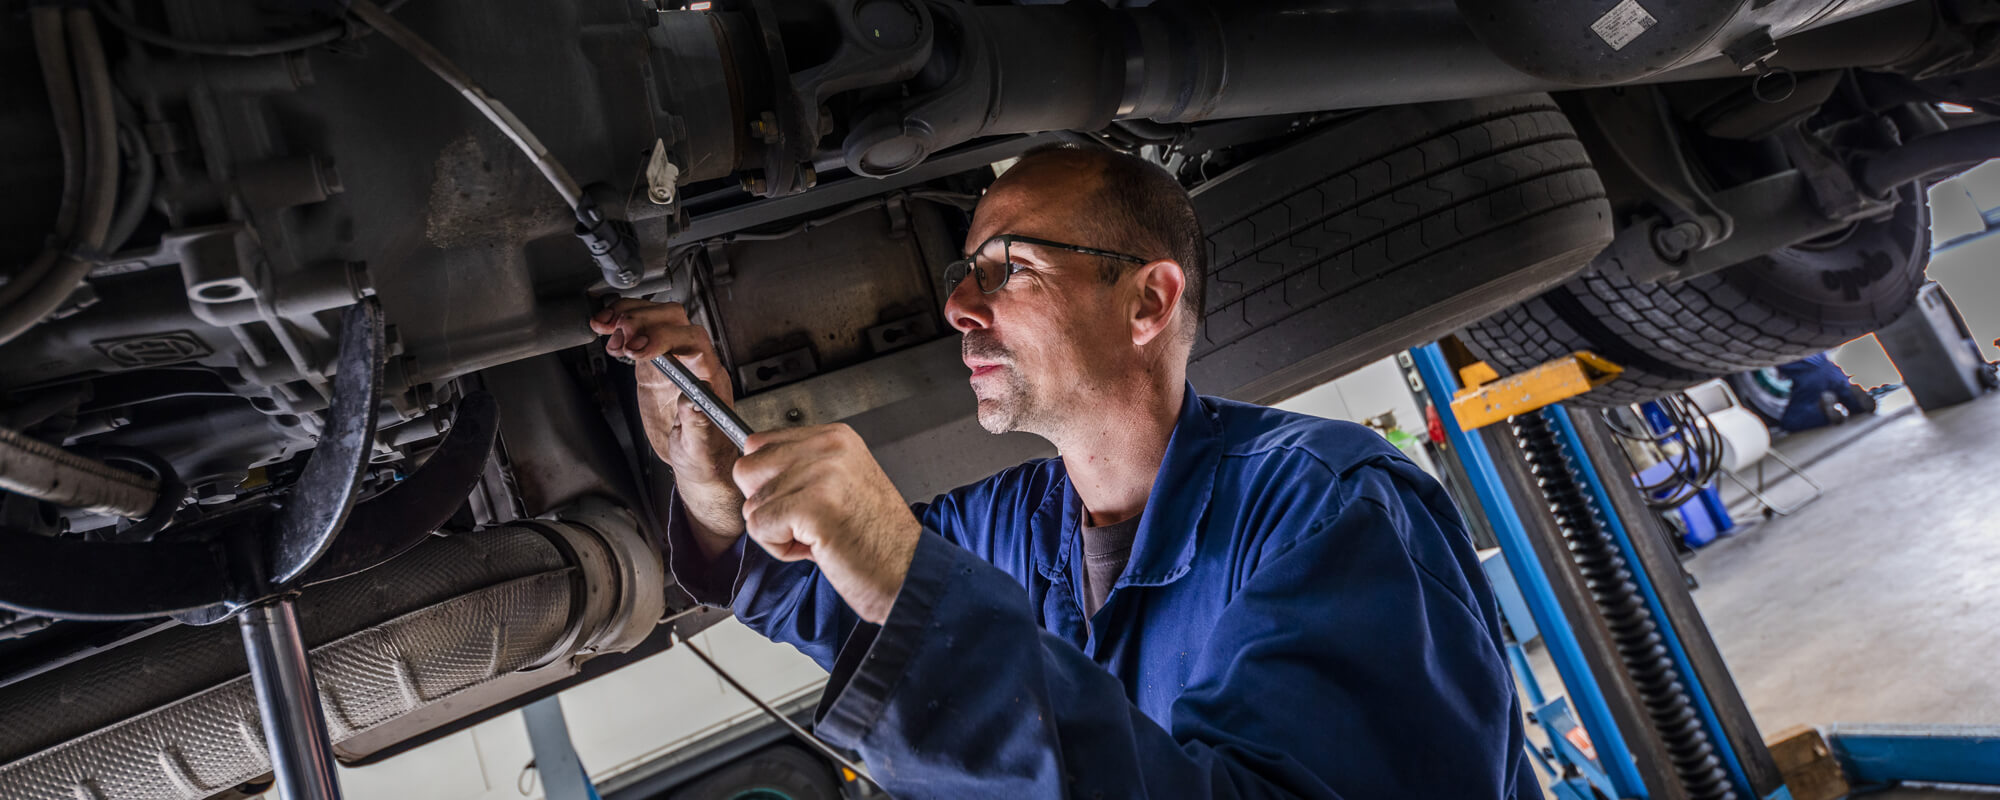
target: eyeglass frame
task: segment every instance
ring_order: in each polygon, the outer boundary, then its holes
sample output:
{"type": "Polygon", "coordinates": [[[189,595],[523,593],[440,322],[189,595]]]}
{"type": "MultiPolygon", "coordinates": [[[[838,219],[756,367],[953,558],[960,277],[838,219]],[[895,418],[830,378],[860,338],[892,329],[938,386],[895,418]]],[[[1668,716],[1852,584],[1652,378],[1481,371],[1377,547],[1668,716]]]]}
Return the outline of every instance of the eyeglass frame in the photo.
{"type": "Polygon", "coordinates": [[[981,243],[970,255],[950,262],[944,271],[945,293],[948,298],[968,274],[975,276],[975,284],[983,294],[995,294],[1006,285],[1013,274],[1029,268],[1013,261],[1008,248],[1017,243],[1058,249],[1135,264],[1148,264],[1148,259],[1113,251],[1059,242],[1015,234],[998,234],[981,243]],[[977,277],[976,261],[981,252],[997,241],[1002,245],[1005,268],[995,286],[989,290],[977,277]]]}

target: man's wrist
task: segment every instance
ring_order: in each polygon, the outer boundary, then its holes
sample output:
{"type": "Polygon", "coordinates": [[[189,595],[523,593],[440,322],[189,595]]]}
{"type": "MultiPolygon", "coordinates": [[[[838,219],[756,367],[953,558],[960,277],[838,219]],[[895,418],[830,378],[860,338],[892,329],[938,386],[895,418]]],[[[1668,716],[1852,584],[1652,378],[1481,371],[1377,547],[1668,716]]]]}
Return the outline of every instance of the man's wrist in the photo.
{"type": "Polygon", "coordinates": [[[733,486],[716,487],[691,484],[677,484],[676,488],[682,502],[691,533],[707,557],[712,558],[731,547],[743,533],[742,507],[743,499],[733,486]]]}

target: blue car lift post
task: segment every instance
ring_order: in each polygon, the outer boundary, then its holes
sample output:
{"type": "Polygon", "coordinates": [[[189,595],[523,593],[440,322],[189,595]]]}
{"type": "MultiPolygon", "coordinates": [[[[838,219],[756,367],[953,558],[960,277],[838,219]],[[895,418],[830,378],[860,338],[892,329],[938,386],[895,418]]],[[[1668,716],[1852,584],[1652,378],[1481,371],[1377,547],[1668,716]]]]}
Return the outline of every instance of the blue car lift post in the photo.
{"type": "MultiPolygon", "coordinates": [[[[1459,463],[1471,491],[1460,501],[1488,518],[1531,619],[1517,625],[1539,632],[1566,693],[1548,700],[1517,644],[1509,652],[1533,714],[1552,746],[1534,754],[1560,798],[1723,798],[1789,800],[1793,797],[1692,601],[1660,522],[1630,481],[1625,458],[1595,412],[1571,412],[1558,405],[1526,406],[1502,422],[1473,432],[1461,429],[1450,406],[1460,384],[1438,345],[1410,350],[1411,364],[1441,421],[1448,455],[1459,463]]],[[[1840,770],[1854,786],[1891,784],[1904,781],[1969,783],[2000,786],[2000,728],[1905,726],[1830,726],[1825,741],[1840,770]]]]}

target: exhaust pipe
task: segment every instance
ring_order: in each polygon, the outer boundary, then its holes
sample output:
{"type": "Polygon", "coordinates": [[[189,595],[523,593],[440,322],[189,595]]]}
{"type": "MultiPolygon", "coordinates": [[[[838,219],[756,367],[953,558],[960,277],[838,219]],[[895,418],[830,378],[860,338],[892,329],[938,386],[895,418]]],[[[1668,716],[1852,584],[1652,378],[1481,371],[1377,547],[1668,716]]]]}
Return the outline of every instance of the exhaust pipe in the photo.
{"type": "Polygon", "coordinates": [[[844,112],[841,159],[854,174],[883,178],[912,168],[932,154],[978,137],[1057,130],[1099,130],[1115,120],[1184,123],[1646,82],[1731,77],[1758,66],[1799,70],[1890,64],[1915,53],[1937,25],[1932,4],[1907,0],[1705,0],[1680,5],[1624,0],[1604,31],[1592,32],[1584,9],[1611,5],[1605,0],[1552,0],[1570,13],[1520,8],[1517,0],[1431,0],[1355,6],[1308,0],[1244,3],[1185,0],[1112,10],[1096,5],[971,5],[947,2],[879,3],[827,0],[824,24],[784,26],[753,11],[664,13],[652,35],[654,54],[703,93],[663,99],[682,111],[693,134],[674,144],[674,159],[691,179],[745,170],[745,189],[769,197],[809,189],[816,145],[836,130],[834,108],[844,112]],[[803,61],[818,65],[782,75],[773,71],[803,61]],[[752,123],[715,109],[742,109],[752,123]]]}
{"type": "MultiPolygon", "coordinates": [[[[333,742],[337,744],[519,671],[574,673],[580,662],[594,655],[629,650],[645,639],[664,612],[665,569],[628,512],[591,500],[554,520],[528,520],[464,535],[434,538],[403,556],[356,576],[307,589],[299,598],[299,615],[333,742]]],[[[0,689],[0,797],[23,800],[73,800],[78,797],[201,800],[272,771],[241,642],[232,626],[178,627],[0,689]]]]}

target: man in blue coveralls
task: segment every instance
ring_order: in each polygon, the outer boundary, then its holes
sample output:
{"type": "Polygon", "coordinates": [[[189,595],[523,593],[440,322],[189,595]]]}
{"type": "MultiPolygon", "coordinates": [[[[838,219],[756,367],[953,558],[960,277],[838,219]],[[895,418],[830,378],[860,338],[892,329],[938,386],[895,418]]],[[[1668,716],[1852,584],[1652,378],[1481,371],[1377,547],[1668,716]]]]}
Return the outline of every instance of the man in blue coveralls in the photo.
{"type": "MultiPolygon", "coordinates": [[[[1540,798],[1525,761],[1522,719],[1500,641],[1497,608],[1457,512],[1437,483],[1369,429],[1196,394],[1184,377],[1201,307],[1205,244],[1186,192],[1161,168],[1108,150],[1050,149],[1026,155],[985,193],[972,222],[964,259],[948,271],[947,319],[958,331],[984,428],[1036,432],[1057,446],[1060,457],[1026,463],[914,507],[906,505],[857,434],[840,424],[757,433],[741,459],[706,419],[650,368],[639,369],[642,413],[652,446],[674,468],[678,496],[669,513],[672,569],[701,602],[728,606],[752,629],[796,647],[831,671],[816,729],[828,741],[860,752],[878,780],[897,797],[1109,797],[1540,798]]],[[[641,360],[671,352],[727,399],[732,391],[707,335],[676,305],[623,300],[591,320],[612,355],[641,360]]]]}

